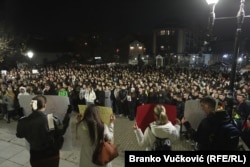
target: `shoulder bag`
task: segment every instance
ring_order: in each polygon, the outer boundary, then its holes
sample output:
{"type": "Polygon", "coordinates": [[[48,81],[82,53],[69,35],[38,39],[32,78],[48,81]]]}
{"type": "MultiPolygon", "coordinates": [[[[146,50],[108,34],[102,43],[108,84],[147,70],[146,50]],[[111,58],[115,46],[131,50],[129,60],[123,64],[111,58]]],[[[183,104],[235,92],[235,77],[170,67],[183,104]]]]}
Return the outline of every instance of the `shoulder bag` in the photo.
{"type": "Polygon", "coordinates": [[[111,161],[119,155],[117,147],[109,141],[107,141],[104,139],[98,143],[94,152],[92,156],[92,162],[97,165],[105,165],[109,162],[111,161]]]}

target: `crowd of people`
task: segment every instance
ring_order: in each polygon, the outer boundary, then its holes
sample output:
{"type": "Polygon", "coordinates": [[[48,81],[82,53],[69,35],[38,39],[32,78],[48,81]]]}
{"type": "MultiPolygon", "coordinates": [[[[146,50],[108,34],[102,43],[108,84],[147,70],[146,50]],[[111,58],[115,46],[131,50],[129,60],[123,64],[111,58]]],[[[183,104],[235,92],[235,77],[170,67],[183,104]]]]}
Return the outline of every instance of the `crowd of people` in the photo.
{"type": "Polygon", "coordinates": [[[6,75],[1,75],[1,90],[0,94],[1,104],[1,116],[9,122],[13,119],[18,119],[22,114],[18,101],[21,95],[49,95],[68,96],[73,110],[78,112],[78,104],[84,104],[88,105],[93,104],[110,107],[113,109],[114,114],[119,117],[126,117],[132,121],[135,119],[137,107],[148,103],[177,105],[177,119],[182,120],[184,113],[185,101],[193,99],[201,99],[207,96],[211,96],[219,101],[221,106],[224,110],[229,111],[230,118],[232,118],[239,122],[238,126],[242,131],[246,126],[250,110],[249,109],[248,101],[250,97],[250,72],[243,75],[236,74],[235,91],[231,92],[229,88],[229,82],[230,74],[218,71],[213,71],[206,69],[167,68],[156,68],[152,66],[145,67],[140,71],[136,66],[122,65],[113,66],[101,65],[62,65],[60,66],[49,66],[39,67],[38,73],[32,73],[32,68],[25,67],[20,69],[16,68],[8,70],[6,75]]]}

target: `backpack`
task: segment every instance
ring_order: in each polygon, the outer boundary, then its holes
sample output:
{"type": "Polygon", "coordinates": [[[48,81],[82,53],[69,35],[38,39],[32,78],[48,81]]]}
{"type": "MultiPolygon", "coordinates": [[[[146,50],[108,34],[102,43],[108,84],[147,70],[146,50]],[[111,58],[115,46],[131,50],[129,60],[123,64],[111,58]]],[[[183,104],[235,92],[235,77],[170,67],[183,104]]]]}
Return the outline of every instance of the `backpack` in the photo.
{"type": "Polygon", "coordinates": [[[169,138],[160,138],[155,136],[152,131],[150,125],[149,128],[151,132],[155,138],[154,145],[153,143],[152,151],[171,151],[171,142],[169,138]]]}
{"type": "Polygon", "coordinates": [[[240,131],[232,121],[225,123],[221,124],[219,128],[215,131],[215,135],[212,143],[213,147],[218,150],[229,150],[233,151],[234,150],[238,150],[239,139],[240,137],[241,132],[240,131]]]}
{"type": "Polygon", "coordinates": [[[49,136],[50,140],[49,142],[52,148],[54,148],[56,150],[60,150],[62,147],[64,142],[64,138],[62,134],[60,132],[60,126],[62,126],[62,124],[60,120],[56,117],[51,114],[48,114],[47,118],[49,123],[50,121],[52,125],[51,125],[52,127],[51,128],[49,124],[49,136]]]}

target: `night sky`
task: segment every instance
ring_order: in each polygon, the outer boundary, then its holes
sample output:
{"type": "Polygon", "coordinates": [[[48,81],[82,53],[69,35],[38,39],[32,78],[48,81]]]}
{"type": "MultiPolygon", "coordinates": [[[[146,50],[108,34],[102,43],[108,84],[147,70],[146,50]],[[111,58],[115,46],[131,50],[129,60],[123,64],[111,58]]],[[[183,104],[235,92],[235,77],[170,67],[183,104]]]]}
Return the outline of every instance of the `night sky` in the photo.
{"type": "MultiPolygon", "coordinates": [[[[81,33],[90,33],[94,32],[111,33],[117,35],[124,35],[130,33],[137,33],[152,32],[152,30],[167,21],[175,21],[189,25],[202,25],[206,28],[208,21],[209,9],[205,0],[114,0],[48,0],[0,0],[0,19],[17,32],[24,34],[38,35],[50,37],[65,37],[71,35],[77,35],[81,33]]],[[[239,9],[240,0],[220,0],[216,7],[216,17],[223,17],[236,16],[237,12],[239,9]]],[[[236,20],[216,20],[214,30],[215,34],[222,38],[231,39],[235,36],[236,20]]],[[[243,35],[246,37],[250,36],[250,18],[246,18],[243,28],[243,35]]],[[[250,14],[250,4],[249,0],[246,0],[245,7],[246,15],[250,14]]]]}
{"type": "Polygon", "coordinates": [[[151,31],[156,26],[167,20],[173,20],[201,23],[207,23],[206,19],[207,15],[206,11],[207,7],[205,1],[201,0],[118,0],[114,1],[106,0],[83,0],[79,1],[67,0],[52,0],[48,1],[42,0],[6,0],[2,3],[1,8],[3,15],[3,19],[20,31],[23,31],[27,33],[38,33],[50,35],[56,34],[61,35],[73,34],[80,32],[89,32],[93,31],[102,32],[113,32],[118,33],[151,31]]]}

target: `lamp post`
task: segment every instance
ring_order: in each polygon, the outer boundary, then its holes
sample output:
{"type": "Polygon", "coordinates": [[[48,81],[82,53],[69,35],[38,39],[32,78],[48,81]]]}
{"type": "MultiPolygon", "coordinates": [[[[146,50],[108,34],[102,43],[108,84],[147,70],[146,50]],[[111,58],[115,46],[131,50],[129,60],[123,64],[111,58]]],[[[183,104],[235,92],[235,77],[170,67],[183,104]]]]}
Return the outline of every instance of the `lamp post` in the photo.
{"type": "Polygon", "coordinates": [[[209,34],[208,34],[210,38],[210,40],[213,35],[212,31],[213,31],[214,24],[215,18],[215,7],[219,0],[206,0],[208,4],[210,7],[210,13],[208,23],[208,28],[209,34]]]}
{"type": "MultiPolygon", "coordinates": [[[[240,4],[240,8],[238,12],[236,17],[237,19],[237,27],[235,37],[234,45],[234,49],[232,59],[232,63],[230,79],[229,87],[231,92],[233,93],[234,91],[234,85],[236,72],[237,60],[239,54],[240,42],[240,37],[242,29],[242,26],[244,22],[245,14],[244,8],[245,0],[241,0],[240,4]]],[[[215,7],[216,5],[219,0],[206,0],[208,4],[208,5],[212,5],[209,21],[209,32],[211,36],[212,34],[212,30],[214,25],[215,15],[215,11],[214,13],[215,7]]],[[[227,19],[225,18],[220,18],[223,19],[227,19]]]]}

